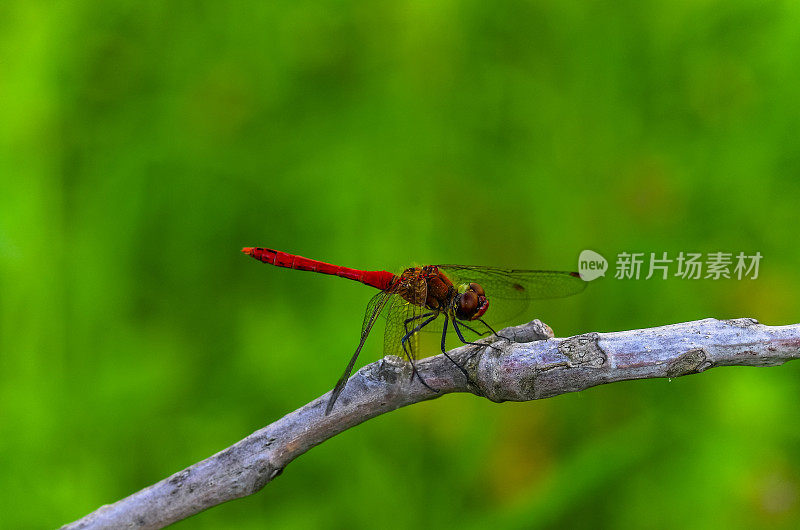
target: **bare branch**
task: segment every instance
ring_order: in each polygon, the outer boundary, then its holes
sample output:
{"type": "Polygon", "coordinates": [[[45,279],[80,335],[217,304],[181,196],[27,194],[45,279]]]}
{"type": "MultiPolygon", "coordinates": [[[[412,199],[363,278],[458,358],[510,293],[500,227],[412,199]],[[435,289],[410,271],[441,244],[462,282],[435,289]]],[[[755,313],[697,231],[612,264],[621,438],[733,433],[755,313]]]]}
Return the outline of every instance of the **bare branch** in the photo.
{"type": "Polygon", "coordinates": [[[718,366],[774,366],[800,357],[800,325],[765,326],[750,318],[721,321],[709,319],[654,328],[610,333],[592,333],[566,338],[552,338],[552,331],[539,320],[499,332],[510,340],[499,340],[485,347],[465,346],[448,353],[465,368],[473,384],[441,354],[418,362],[416,366],[430,386],[440,391],[433,393],[415,379],[411,382],[411,366],[396,357],[387,357],[364,367],[351,378],[330,415],[324,415],[328,393],[230,447],[159,482],[113,504],[102,507],[83,518],[63,527],[68,529],[109,528],[160,528],[213,506],[257,492],[278,475],[289,462],[316,445],[357,424],[391,410],[453,392],[471,392],[495,401],[523,401],[540,399],[616,381],[688,375],[718,366]]]}

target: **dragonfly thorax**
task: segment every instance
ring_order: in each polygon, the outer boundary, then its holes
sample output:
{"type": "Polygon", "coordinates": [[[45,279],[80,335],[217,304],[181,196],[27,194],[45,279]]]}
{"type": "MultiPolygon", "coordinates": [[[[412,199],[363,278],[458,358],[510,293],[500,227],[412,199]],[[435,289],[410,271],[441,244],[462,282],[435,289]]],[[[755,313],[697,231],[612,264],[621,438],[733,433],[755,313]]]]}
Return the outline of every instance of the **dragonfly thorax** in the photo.
{"type": "Polygon", "coordinates": [[[452,282],[448,277],[435,266],[430,265],[422,268],[422,274],[425,280],[426,291],[425,302],[426,308],[437,311],[442,310],[450,306],[453,297],[458,293],[452,282]]]}

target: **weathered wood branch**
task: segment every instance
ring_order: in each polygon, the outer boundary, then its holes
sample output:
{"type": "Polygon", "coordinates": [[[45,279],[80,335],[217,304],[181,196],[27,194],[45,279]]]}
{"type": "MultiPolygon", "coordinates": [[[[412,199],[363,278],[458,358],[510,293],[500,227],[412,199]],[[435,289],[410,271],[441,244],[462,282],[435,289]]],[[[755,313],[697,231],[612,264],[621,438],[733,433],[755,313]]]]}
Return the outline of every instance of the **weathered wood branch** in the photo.
{"type": "Polygon", "coordinates": [[[715,366],[774,366],[800,357],[800,324],[767,327],[750,318],[720,321],[709,319],[647,329],[608,333],[592,333],[566,338],[552,338],[552,331],[539,320],[499,332],[510,340],[484,339],[485,347],[465,346],[448,353],[467,370],[473,384],[441,354],[418,362],[417,367],[428,384],[440,392],[431,392],[416,379],[410,382],[411,366],[397,357],[387,357],[364,367],[351,378],[330,415],[324,414],[328,393],[258,431],[230,447],[159,482],[63,527],[68,529],[125,528],[160,528],[213,506],[257,492],[281,473],[287,464],[316,445],[357,424],[391,410],[453,392],[470,392],[498,402],[540,399],[616,381],[647,378],[674,377],[701,372],[715,366]]]}

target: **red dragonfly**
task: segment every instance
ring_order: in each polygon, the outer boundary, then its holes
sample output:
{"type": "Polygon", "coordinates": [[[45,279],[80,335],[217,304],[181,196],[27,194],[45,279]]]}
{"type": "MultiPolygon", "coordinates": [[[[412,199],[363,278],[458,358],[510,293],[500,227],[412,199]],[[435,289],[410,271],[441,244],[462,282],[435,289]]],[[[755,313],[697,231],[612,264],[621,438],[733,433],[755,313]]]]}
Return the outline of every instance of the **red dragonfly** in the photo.
{"type": "Polygon", "coordinates": [[[452,325],[461,343],[481,345],[464,339],[464,329],[481,336],[489,332],[498,335],[483,317],[488,313],[492,322],[498,323],[506,321],[522,312],[530,300],[563,297],[581,292],[587,284],[574,272],[527,270],[510,270],[488,267],[452,265],[430,265],[407,268],[399,275],[386,271],[367,271],[339,266],[267,248],[247,247],[241,251],[256,259],[275,266],[339,276],[360,282],[380,290],[368,303],[362,327],[360,342],[344,372],[334,388],[326,408],[328,415],[348,380],[360,352],[379,315],[383,312],[387,318],[383,353],[398,355],[401,350],[412,366],[412,378],[415,373],[424,385],[433,391],[419,375],[414,365],[417,332],[441,330],[441,351],[469,378],[465,370],[448,355],[445,347],[448,324],[452,325]],[[468,323],[481,323],[486,329],[479,332],[468,323]],[[489,297],[499,302],[489,312],[489,297]]]}

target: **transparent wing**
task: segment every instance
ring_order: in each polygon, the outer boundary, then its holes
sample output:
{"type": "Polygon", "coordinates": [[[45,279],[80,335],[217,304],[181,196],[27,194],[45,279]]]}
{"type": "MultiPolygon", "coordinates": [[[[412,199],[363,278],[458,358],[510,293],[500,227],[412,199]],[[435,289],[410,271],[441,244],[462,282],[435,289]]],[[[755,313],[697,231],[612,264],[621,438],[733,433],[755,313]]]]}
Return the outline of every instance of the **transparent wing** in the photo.
{"type": "Polygon", "coordinates": [[[483,287],[489,302],[489,308],[484,317],[487,321],[498,324],[506,322],[523,313],[527,308],[531,300],[549,299],[570,296],[582,292],[586,287],[586,282],[580,279],[577,273],[560,271],[506,269],[478,266],[448,265],[437,265],[441,270],[445,272],[456,285],[472,283],[478,283],[483,287]]]}
{"type": "Polygon", "coordinates": [[[508,299],[522,299],[533,300],[565,297],[582,292],[586,286],[586,282],[580,279],[578,273],[559,271],[533,270],[516,270],[477,266],[449,265],[438,265],[450,278],[458,283],[468,283],[473,282],[481,284],[486,290],[491,289],[491,295],[495,298],[508,299]]]}
{"type": "Polygon", "coordinates": [[[382,291],[371,299],[367,306],[362,327],[361,335],[359,344],[355,352],[342,375],[336,384],[332,392],[327,405],[325,415],[329,414],[342,391],[345,387],[356,361],[375,322],[389,301],[392,300],[393,294],[386,291],[382,291]]]}
{"type": "Polygon", "coordinates": [[[424,327],[420,325],[434,314],[425,308],[425,302],[427,298],[427,283],[423,276],[411,276],[403,278],[401,286],[402,295],[395,296],[386,314],[387,321],[384,339],[384,353],[396,355],[413,361],[416,357],[418,352],[418,337],[415,328],[424,327]]]}
{"type": "Polygon", "coordinates": [[[405,359],[412,365],[412,380],[416,375],[422,384],[429,389],[435,392],[426,382],[417,370],[415,360],[419,357],[435,354],[436,350],[432,348],[428,350],[422,349],[419,332],[428,328],[432,323],[443,320],[440,316],[440,312],[427,309],[421,300],[427,293],[427,284],[423,282],[424,288],[411,298],[418,298],[412,303],[401,296],[394,296],[388,309],[384,312],[387,318],[384,340],[384,353],[398,356],[405,359]]]}
{"type": "Polygon", "coordinates": [[[428,327],[434,324],[438,313],[427,309],[423,305],[412,304],[398,296],[393,301],[392,306],[385,312],[387,319],[386,328],[384,336],[384,353],[388,355],[395,355],[413,361],[419,357],[419,331],[428,331],[428,327]]]}

